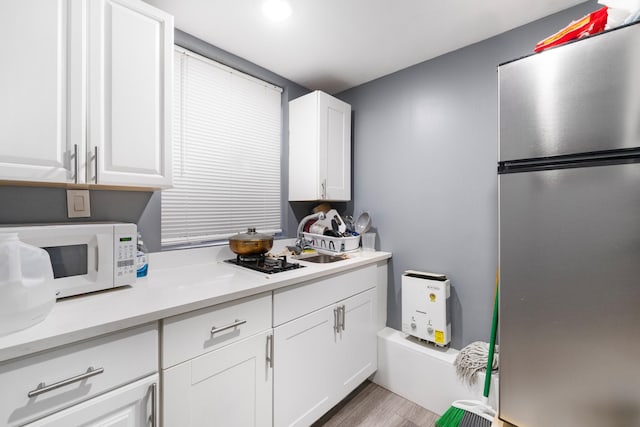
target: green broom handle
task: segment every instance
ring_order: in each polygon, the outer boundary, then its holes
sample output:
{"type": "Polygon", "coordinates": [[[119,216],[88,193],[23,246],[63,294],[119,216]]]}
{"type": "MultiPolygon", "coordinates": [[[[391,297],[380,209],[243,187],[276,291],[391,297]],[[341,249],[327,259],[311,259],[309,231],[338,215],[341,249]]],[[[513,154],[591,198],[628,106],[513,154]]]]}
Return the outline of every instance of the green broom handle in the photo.
{"type": "Polygon", "coordinates": [[[495,343],[496,339],[497,331],[498,320],[499,298],[499,294],[498,289],[499,279],[498,272],[496,272],[496,283],[495,298],[491,332],[487,365],[486,370],[483,397],[488,398],[490,389],[492,368],[494,356],[495,343]]]}

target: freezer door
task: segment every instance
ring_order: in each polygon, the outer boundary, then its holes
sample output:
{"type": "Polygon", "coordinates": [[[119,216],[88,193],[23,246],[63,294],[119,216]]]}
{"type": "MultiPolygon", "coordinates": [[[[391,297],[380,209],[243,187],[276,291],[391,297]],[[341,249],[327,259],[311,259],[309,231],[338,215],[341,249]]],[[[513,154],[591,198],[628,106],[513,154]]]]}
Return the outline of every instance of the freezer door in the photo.
{"type": "Polygon", "coordinates": [[[633,25],[524,58],[499,67],[500,161],[532,158],[635,147],[640,144],[640,55],[637,50],[640,45],[640,25],[633,25]]]}
{"type": "Polygon", "coordinates": [[[521,427],[562,426],[596,427],[640,426],[640,230],[640,163],[500,175],[500,381],[499,406],[501,419],[521,427]]]}

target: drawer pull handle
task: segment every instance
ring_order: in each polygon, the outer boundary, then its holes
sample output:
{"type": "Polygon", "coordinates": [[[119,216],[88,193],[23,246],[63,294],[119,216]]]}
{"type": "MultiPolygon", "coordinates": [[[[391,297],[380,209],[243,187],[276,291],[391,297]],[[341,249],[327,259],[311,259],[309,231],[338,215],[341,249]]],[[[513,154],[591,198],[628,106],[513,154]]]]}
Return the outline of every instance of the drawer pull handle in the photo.
{"type": "Polygon", "coordinates": [[[246,323],[247,322],[246,320],[242,320],[236,319],[234,322],[228,325],[220,327],[215,327],[215,326],[211,328],[211,335],[230,329],[231,329],[246,323]]]}
{"type": "Polygon", "coordinates": [[[27,396],[31,398],[50,391],[60,388],[73,383],[78,382],[83,380],[103,373],[105,369],[101,368],[94,369],[93,367],[89,367],[86,372],[76,376],[63,380],[47,386],[44,382],[40,383],[36,389],[28,392],[27,396]]]}

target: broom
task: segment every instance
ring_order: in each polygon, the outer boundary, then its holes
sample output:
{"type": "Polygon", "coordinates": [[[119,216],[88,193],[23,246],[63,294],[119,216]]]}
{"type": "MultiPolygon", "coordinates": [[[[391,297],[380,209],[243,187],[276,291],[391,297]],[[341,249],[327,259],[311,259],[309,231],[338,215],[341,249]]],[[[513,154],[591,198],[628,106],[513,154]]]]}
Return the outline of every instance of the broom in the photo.
{"type": "Polygon", "coordinates": [[[496,271],[496,286],[494,307],[491,332],[488,357],[483,394],[484,398],[482,402],[469,400],[461,400],[453,402],[451,407],[436,421],[436,427],[490,427],[495,417],[496,413],[487,403],[491,382],[491,377],[497,328],[498,316],[498,274],[496,271]]]}

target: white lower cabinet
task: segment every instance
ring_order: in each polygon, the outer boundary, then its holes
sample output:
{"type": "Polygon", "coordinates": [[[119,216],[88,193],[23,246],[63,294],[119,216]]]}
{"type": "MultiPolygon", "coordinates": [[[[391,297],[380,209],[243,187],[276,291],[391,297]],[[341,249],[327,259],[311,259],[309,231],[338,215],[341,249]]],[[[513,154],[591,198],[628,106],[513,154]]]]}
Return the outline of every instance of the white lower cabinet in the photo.
{"type": "Polygon", "coordinates": [[[272,292],[262,294],[172,317],[163,320],[162,377],[163,390],[162,409],[163,427],[185,427],[218,426],[259,427],[272,425],[273,361],[274,344],[271,326],[272,310],[272,292]]]}
{"type": "Polygon", "coordinates": [[[380,272],[375,264],[358,268],[172,317],[162,320],[162,427],[238,426],[309,426],[344,398],[377,369],[377,337],[380,307],[378,303],[380,272]]]}
{"type": "Polygon", "coordinates": [[[165,370],[163,374],[164,398],[164,427],[237,426],[272,426],[272,368],[270,364],[272,344],[272,335],[269,330],[165,370]]]}
{"type": "Polygon", "coordinates": [[[307,426],[315,421],[352,391],[377,369],[376,342],[376,289],[372,288],[356,295],[286,323],[274,329],[275,362],[274,375],[274,426],[307,426]]]}
{"type": "Polygon", "coordinates": [[[350,298],[342,302],[343,314],[341,322],[340,341],[336,348],[337,358],[336,369],[338,387],[335,389],[338,395],[334,405],[347,395],[377,370],[377,330],[375,326],[377,297],[376,289],[372,289],[350,298]]]}
{"type": "Polygon", "coordinates": [[[151,323],[0,363],[0,426],[57,427],[78,426],[109,427],[183,427],[220,426],[229,427],[308,426],[337,404],[377,369],[376,338],[382,306],[378,304],[378,291],[386,289],[386,265],[380,266],[371,265],[163,319],[161,323],[161,341],[157,323],[151,323]]]}
{"type": "Polygon", "coordinates": [[[158,414],[157,415],[158,375],[156,374],[69,408],[27,425],[27,427],[67,427],[71,426],[102,427],[130,427],[157,426],[158,414]]]}
{"type": "Polygon", "coordinates": [[[322,309],[274,329],[275,364],[274,397],[274,426],[309,425],[333,406],[330,401],[332,377],[336,373],[330,370],[337,362],[334,348],[338,339],[334,331],[334,306],[322,309]]]}
{"type": "Polygon", "coordinates": [[[149,426],[148,420],[155,408],[151,403],[156,401],[158,382],[158,326],[153,323],[39,353],[22,358],[0,363],[0,425],[13,427],[25,425],[42,426],[149,426]]]}

